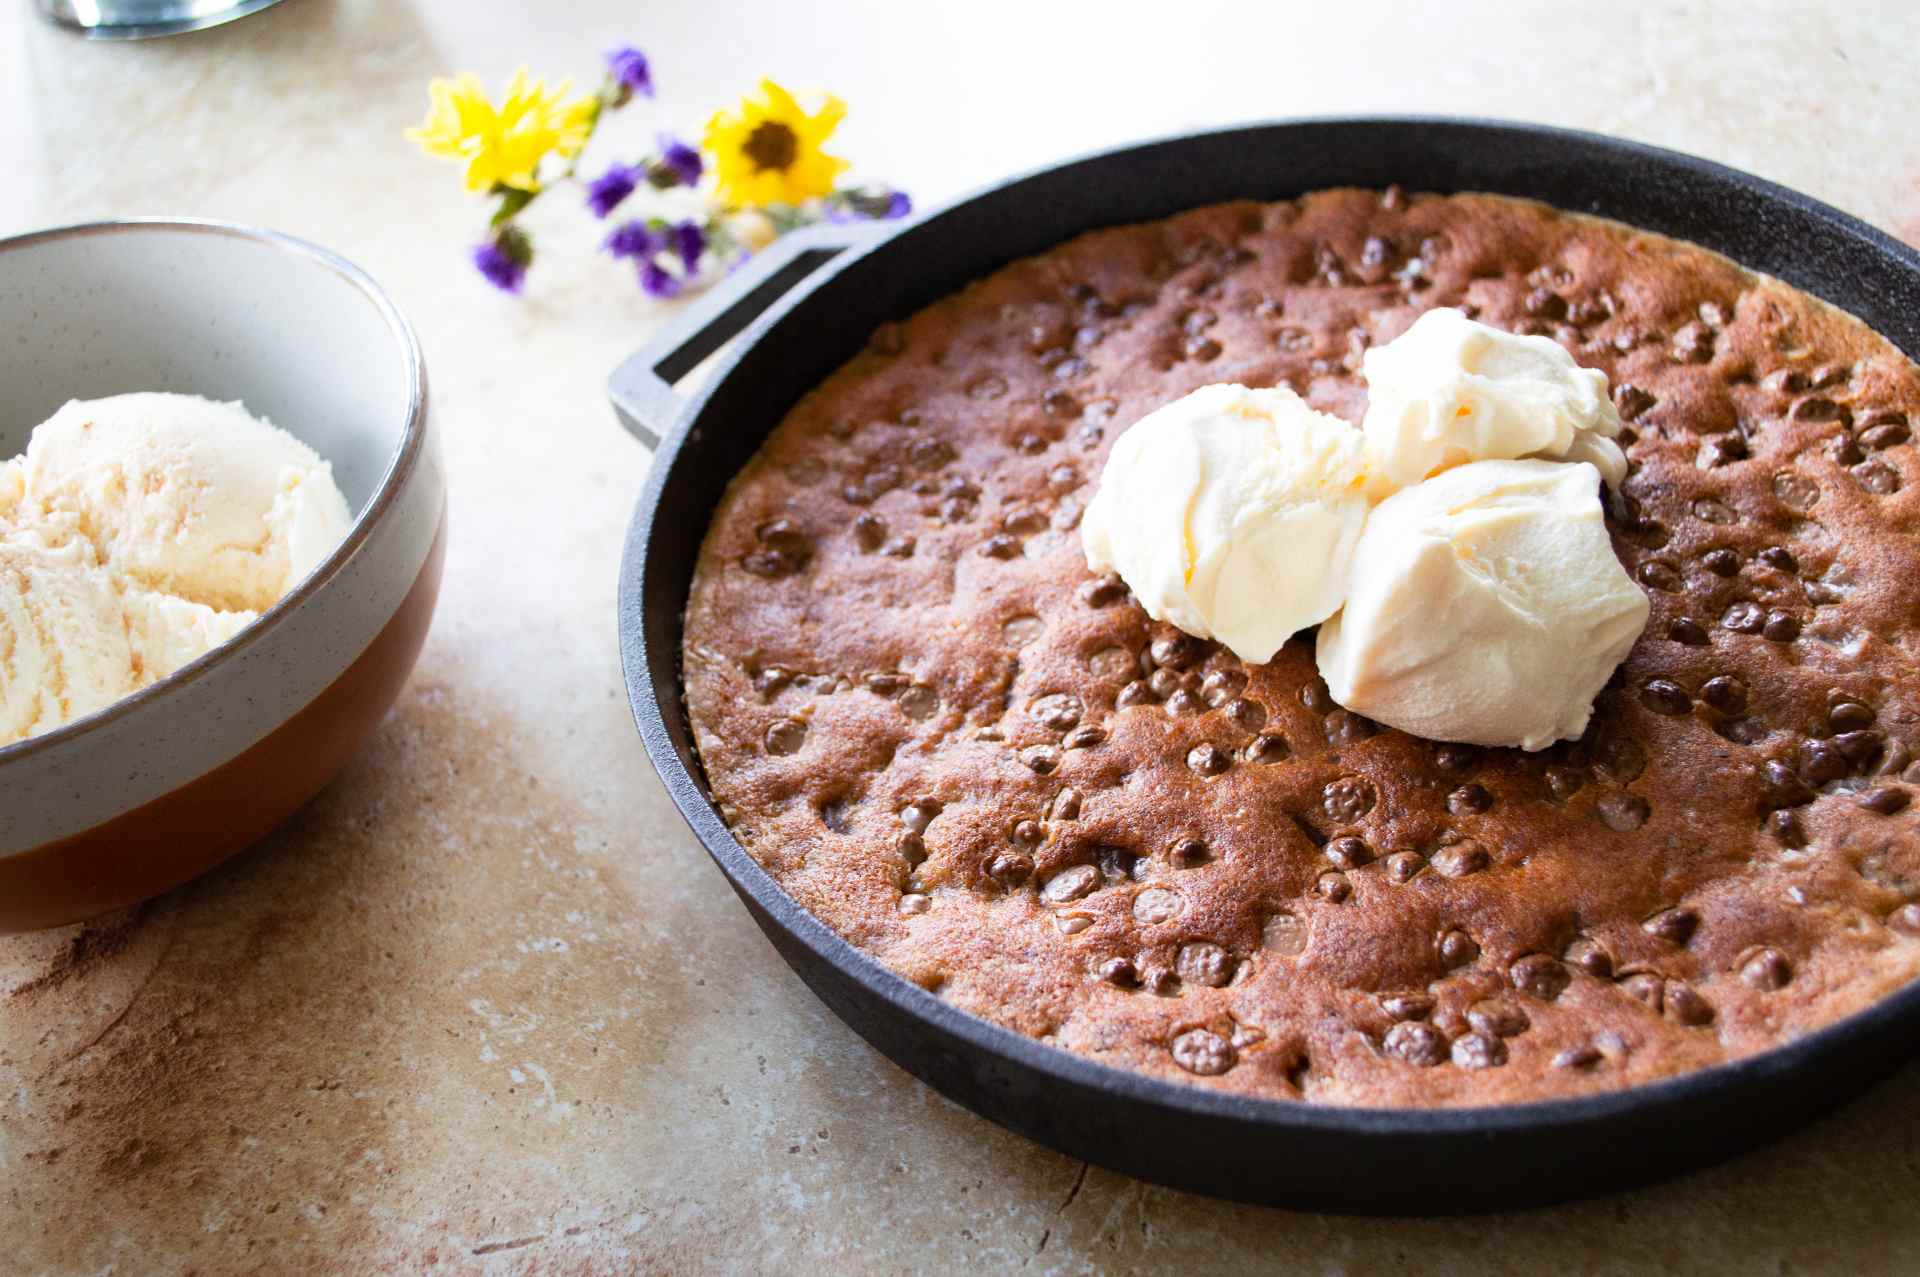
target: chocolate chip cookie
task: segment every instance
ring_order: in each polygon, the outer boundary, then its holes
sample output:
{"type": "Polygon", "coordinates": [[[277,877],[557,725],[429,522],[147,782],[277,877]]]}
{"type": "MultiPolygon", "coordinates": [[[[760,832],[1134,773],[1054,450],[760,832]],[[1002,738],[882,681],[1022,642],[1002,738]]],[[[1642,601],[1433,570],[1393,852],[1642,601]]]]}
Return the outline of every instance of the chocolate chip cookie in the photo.
{"type": "Polygon", "coordinates": [[[1911,441],[1920,373],[1892,344],[1816,299],[1687,243],[1505,197],[1407,195],[1391,188],[1205,207],[1161,222],[1100,231],[1014,264],[872,337],[869,347],[799,403],[727,492],[705,540],[685,621],[684,685],[711,791],[738,839],[794,898],[855,944],[959,1008],[1117,1067],[1269,1098],[1382,1107],[1527,1101],[1633,1085],[1766,1049],[1872,1003],[1920,970],[1920,827],[1909,797],[1920,780],[1920,464],[1911,441]],[[1330,700],[1305,633],[1261,667],[1146,618],[1120,581],[1087,572],[1076,525],[1114,436],[1149,410],[1209,382],[1290,386],[1321,410],[1361,418],[1360,356],[1436,305],[1557,342],[1611,378],[1632,469],[1609,514],[1616,552],[1653,601],[1650,625],[1599,701],[1586,736],[1533,754],[1435,743],[1381,728],[1330,700]]]}

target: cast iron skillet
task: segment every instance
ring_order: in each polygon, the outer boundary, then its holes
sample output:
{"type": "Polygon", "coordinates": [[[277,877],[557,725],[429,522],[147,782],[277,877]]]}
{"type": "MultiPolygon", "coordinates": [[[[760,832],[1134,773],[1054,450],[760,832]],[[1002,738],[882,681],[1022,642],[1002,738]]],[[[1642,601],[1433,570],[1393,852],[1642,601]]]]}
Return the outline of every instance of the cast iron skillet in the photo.
{"type": "Polygon", "coordinates": [[[1356,1110],[1252,1099],[1125,1073],[1037,1043],[956,1010],[857,951],[794,903],[730,835],[711,802],[684,709],[679,664],[682,618],[698,548],[722,490],[799,397],[859,350],[877,324],[904,316],[1011,261],[1101,226],[1145,220],[1232,198],[1278,199],[1333,185],[1504,193],[1602,215],[1703,244],[1853,312],[1910,354],[1920,354],[1920,255],[1838,210],[1749,175],[1675,153],[1585,133],[1470,119],[1317,119],[1195,134],[1096,155],[1001,184],[902,228],[823,226],[786,238],[683,314],[666,335],[616,370],[609,389],[623,421],[658,452],[630,528],[622,570],[618,620],[631,705],[647,750],[679,809],[782,956],[835,1013],[895,1062],[971,1110],[1069,1155],[1164,1184],[1232,1199],[1347,1212],[1432,1213],[1521,1208],[1671,1176],[1756,1145],[1814,1117],[1905,1061],[1920,1035],[1920,984],[1790,1046],[1652,1085],[1576,1100],[1443,1111],[1356,1110]],[[697,394],[683,401],[669,386],[744,327],[747,333],[697,394]]]}

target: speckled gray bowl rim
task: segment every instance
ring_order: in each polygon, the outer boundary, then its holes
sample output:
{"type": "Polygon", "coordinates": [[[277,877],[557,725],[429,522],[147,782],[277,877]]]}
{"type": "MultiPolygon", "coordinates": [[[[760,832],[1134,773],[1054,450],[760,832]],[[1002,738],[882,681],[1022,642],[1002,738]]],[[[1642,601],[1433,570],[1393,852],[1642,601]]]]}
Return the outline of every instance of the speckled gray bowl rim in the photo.
{"type": "MultiPolygon", "coordinates": [[[[198,680],[262,639],[342,571],[394,503],[423,450],[428,406],[428,389],[423,355],[415,331],[389,296],[364,270],[337,254],[305,240],[273,230],[212,219],[173,217],[140,217],[75,224],[0,238],[0,254],[61,239],[143,233],[151,231],[225,236],[275,248],[336,275],[353,287],[375,310],[398,345],[404,360],[408,394],[405,428],[400,443],[367,504],[338,546],[299,584],[235,636],[168,675],[107,706],[48,731],[0,747],[0,766],[57,746],[167,698],[175,690],[198,680]]],[[[33,850],[24,847],[2,856],[33,850]]]]}

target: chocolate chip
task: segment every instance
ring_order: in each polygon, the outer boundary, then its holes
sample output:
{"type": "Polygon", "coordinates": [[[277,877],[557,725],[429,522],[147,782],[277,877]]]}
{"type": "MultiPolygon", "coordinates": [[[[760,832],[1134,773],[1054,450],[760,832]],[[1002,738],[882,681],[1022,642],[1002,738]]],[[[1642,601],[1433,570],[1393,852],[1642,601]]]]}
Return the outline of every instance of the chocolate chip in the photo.
{"type": "Polygon", "coordinates": [[[924,684],[913,684],[900,694],[897,703],[902,713],[911,720],[923,720],[931,716],[939,707],[939,697],[933,688],[924,684]]]}
{"type": "Polygon", "coordinates": [[[1587,782],[1587,775],[1583,769],[1566,766],[1551,766],[1545,770],[1544,779],[1550,793],[1554,799],[1563,802],[1579,791],[1587,782]]]}
{"type": "Polygon", "coordinates": [[[1664,592],[1679,592],[1682,588],[1682,578],[1677,566],[1668,561],[1656,559],[1641,563],[1636,569],[1634,575],[1639,582],[1648,588],[1664,592]]]}
{"type": "Polygon", "coordinates": [[[1614,968],[1613,956],[1599,943],[1589,938],[1581,937],[1573,941],[1565,951],[1564,960],[1570,965],[1598,979],[1606,979],[1612,976],[1614,968]]]}
{"type": "Polygon", "coordinates": [[[1098,969],[1099,978],[1120,988],[1131,989],[1139,987],[1140,978],[1134,963],[1125,957],[1113,957],[1102,963],[1098,969]]]}
{"type": "Polygon", "coordinates": [[[1154,887],[1143,891],[1134,899],[1132,911],[1136,920],[1146,925],[1159,925],[1170,921],[1179,915],[1183,907],[1182,897],[1177,893],[1166,888],[1154,887]]]}
{"type": "Polygon", "coordinates": [[[1439,937],[1437,948],[1440,959],[1450,969],[1474,962],[1480,955],[1480,946],[1464,931],[1456,928],[1446,931],[1439,937]]]}
{"type": "Polygon", "coordinates": [[[1302,684],[1298,692],[1298,697],[1302,705],[1316,714],[1325,715],[1330,713],[1338,707],[1324,681],[1317,676],[1302,684]]]}
{"type": "Polygon", "coordinates": [[[1508,1056],[1506,1045],[1499,1038],[1477,1032],[1472,1032],[1455,1039],[1452,1044],[1450,1055],[1456,1067],[1469,1070],[1477,1070],[1501,1066],[1506,1063],[1508,1056]]]}
{"type": "Polygon", "coordinates": [[[1066,821],[1078,820],[1081,810],[1081,796],[1077,790],[1068,787],[1062,789],[1055,798],[1049,813],[1052,819],[1066,821]]]}
{"type": "Polygon", "coordinates": [[[1336,745],[1351,745],[1370,738],[1378,733],[1378,726],[1362,715],[1342,709],[1329,713],[1326,718],[1325,728],[1328,741],[1336,745]]]}
{"type": "Polygon", "coordinates": [[[1746,684],[1735,675],[1720,675],[1709,679],[1701,686],[1700,693],[1701,699],[1714,709],[1724,714],[1737,715],[1744,711],[1748,702],[1748,690],[1746,684]]]}
{"type": "Polygon", "coordinates": [[[1203,743],[1192,748],[1187,755],[1187,763],[1190,769],[1201,776],[1216,776],[1226,771],[1231,765],[1231,755],[1210,743],[1203,743]]]}
{"type": "Polygon", "coordinates": [[[1563,1069],[1588,1070],[1598,1065],[1604,1058],[1603,1053],[1596,1047],[1590,1044],[1580,1044],[1565,1049],[1555,1054],[1551,1061],[1553,1067],[1563,1069]]]}
{"type": "Polygon", "coordinates": [[[1649,934],[1676,945],[1686,945],[1697,929],[1700,917],[1692,908],[1674,907],[1656,913],[1643,922],[1642,927],[1649,934]]]}
{"type": "Polygon", "coordinates": [[[1881,815],[1891,815],[1903,810],[1910,804],[1910,796],[1907,790],[1897,787],[1883,786],[1871,789],[1861,794],[1857,801],[1860,807],[1881,815]]]}
{"type": "Polygon", "coordinates": [[[1798,572],[1798,560],[1785,546],[1771,546],[1760,551],[1758,558],[1767,565],[1784,573],[1792,574],[1798,572]]]}
{"type": "Polygon", "coordinates": [[[932,900],[924,894],[911,892],[902,895],[898,903],[898,909],[901,914],[908,915],[916,915],[928,912],[932,906],[932,900]]]}
{"type": "Polygon", "coordinates": [[[882,554],[890,557],[901,558],[912,557],[916,546],[915,538],[909,537],[897,537],[887,542],[881,549],[882,554]]]}
{"type": "Polygon", "coordinates": [[[1903,422],[1888,422],[1883,424],[1875,425],[1863,429],[1859,436],[1860,442],[1869,449],[1878,451],[1907,442],[1911,435],[1908,425],[1903,422]]]}
{"type": "Polygon", "coordinates": [[[1801,632],[1801,623],[1795,616],[1783,610],[1776,609],[1768,612],[1761,633],[1769,641],[1784,643],[1791,642],[1798,638],[1801,632]]]}
{"type": "Polygon", "coordinates": [[[1159,699],[1147,681],[1135,680],[1123,687],[1117,695],[1115,703],[1117,709],[1125,709],[1136,706],[1158,703],[1159,699]]]}
{"type": "Polygon", "coordinates": [[[1731,525],[1738,522],[1738,514],[1733,508],[1718,500],[1709,498],[1694,500],[1690,508],[1694,516],[1707,523],[1717,525],[1731,525]]]}
{"type": "Polygon", "coordinates": [[[1418,992],[1399,992],[1380,995],[1380,1002],[1383,1010],[1396,1021],[1415,1021],[1428,1019],[1434,1009],[1435,1001],[1431,995],[1418,992]]]}
{"type": "Polygon", "coordinates": [[[1153,640],[1148,651],[1155,666],[1174,670],[1183,670],[1205,655],[1203,642],[1188,635],[1181,634],[1153,640]]]}
{"type": "Polygon", "coordinates": [[[1343,874],[1329,871],[1321,874],[1316,881],[1315,889],[1322,897],[1335,904],[1344,902],[1351,895],[1351,886],[1343,874]]]}
{"type": "Polygon", "coordinates": [[[1635,972],[1622,977],[1619,983],[1623,990],[1657,1014],[1663,1010],[1665,982],[1656,972],[1635,972]]]}
{"type": "Polygon", "coordinates": [[[1650,814],[1650,807],[1647,801],[1639,796],[1621,791],[1610,791],[1597,798],[1595,809],[1603,823],[1609,828],[1617,832],[1630,832],[1644,825],[1650,814]]]}
{"type": "Polygon", "coordinates": [[[1698,1027],[1709,1024],[1714,1018],[1714,1010],[1702,996],[1690,986],[1678,980],[1668,980],[1664,990],[1664,1003],[1666,1015],[1684,1025],[1698,1027]]]}
{"type": "Polygon", "coordinates": [[[1775,991],[1785,986],[1792,978],[1791,964],[1779,951],[1771,948],[1763,948],[1749,955],[1742,963],[1739,972],[1740,979],[1750,987],[1763,992],[1775,991]]]}
{"type": "Polygon", "coordinates": [[[1048,523],[1048,517],[1044,511],[1030,506],[1013,508],[1003,515],[1001,525],[1006,532],[1015,534],[1030,535],[1044,530],[1048,523]]]}
{"type": "Polygon", "coordinates": [[[1811,802],[1814,796],[1813,791],[1794,769],[1781,760],[1768,760],[1761,767],[1764,803],[1771,808],[1788,808],[1811,802]]]}
{"type": "Polygon", "coordinates": [[[1183,688],[1183,681],[1179,674],[1169,669],[1156,669],[1148,676],[1147,683],[1156,696],[1164,698],[1183,688]]]}
{"type": "Polygon", "coordinates": [[[1450,812],[1456,815],[1482,814],[1493,806],[1492,795],[1480,784],[1468,784],[1459,787],[1450,792],[1447,797],[1447,805],[1450,812]]]}
{"type": "Polygon", "coordinates": [[[1322,808],[1330,819],[1340,824],[1350,824],[1359,820],[1372,810],[1377,800],[1377,791],[1371,782],[1359,776],[1345,776],[1328,783],[1322,791],[1322,808]]]}
{"type": "Polygon", "coordinates": [[[1846,776],[1851,769],[1849,762],[1837,745],[1829,741],[1811,740],[1803,743],[1800,750],[1799,772],[1809,785],[1818,786],[1836,781],[1846,776]]]}
{"type": "Polygon", "coordinates": [[[1084,706],[1077,696],[1062,692],[1040,696],[1030,703],[1028,709],[1029,716],[1046,729],[1054,731],[1067,731],[1078,723],[1084,711],[1084,706]]]}
{"type": "Polygon", "coordinates": [[[1244,699],[1234,699],[1225,706],[1226,717],[1236,726],[1247,732],[1258,732],[1268,720],[1268,715],[1264,706],[1257,702],[1244,699]]]}
{"type": "Polygon", "coordinates": [[[1264,733],[1255,738],[1245,749],[1244,756],[1248,762],[1260,764],[1276,763],[1290,757],[1291,750],[1286,740],[1280,734],[1264,733]]]}
{"type": "Polygon", "coordinates": [[[1740,557],[1735,551],[1723,547],[1711,550],[1702,556],[1701,562],[1710,572],[1722,577],[1733,577],[1740,569],[1740,557]]]}
{"type": "Polygon", "coordinates": [[[1171,863],[1178,869],[1191,869],[1206,863],[1212,858],[1207,844],[1201,839],[1189,836],[1177,839],[1170,847],[1168,853],[1171,863]]]}
{"type": "Polygon", "coordinates": [[[1886,462],[1875,460],[1856,465],[1850,471],[1857,484],[1867,492],[1877,495],[1886,495],[1897,491],[1901,485],[1900,473],[1886,462]]]}
{"type": "Polygon", "coordinates": [[[1370,863],[1375,858],[1372,849],[1362,838],[1351,835],[1343,835],[1329,840],[1323,851],[1328,860],[1342,870],[1358,869],[1370,863]]]}
{"type": "Polygon", "coordinates": [[[1458,878],[1482,871],[1491,865],[1491,857],[1483,845],[1473,840],[1463,840],[1441,847],[1432,854],[1431,863],[1435,870],[1449,878],[1458,878]]]}
{"type": "Polygon", "coordinates": [[[1081,864],[1065,868],[1048,880],[1041,889],[1041,897],[1049,904],[1059,904],[1081,899],[1092,893],[1100,884],[1102,875],[1094,865],[1081,864]]]}
{"type": "Polygon", "coordinates": [[[1491,1037],[1506,1038],[1517,1036],[1527,1031],[1531,1022],[1525,1011],[1511,1002],[1501,999],[1486,999],[1472,1005],[1466,1012],[1467,1021],[1475,1031],[1491,1037]]]}
{"type": "Polygon", "coordinates": [[[1837,732],[1860,730],[1871,727],[1876,717],[1874,710],[1865,704],[1857,701],[1841,700],[1832,705],[1828,713],[1829,724],[1837,732]]]}
{"type": "Polygon", "coordinates": [[[1565,965],[1559,960],[1547,954],[1536,953],[1524,956],[1513,963],[1509,970],[1509,976],[1515,988],[1524,993],[1544,1001],[1554,1001],[1569,987],[1572,978],[1565,965]]]}
{"type": "Polygon", "coordinates": [[[871,553],[879,548],[885,541],[887,532],[886,525],[882,519],[871,513],[863,513],[853,522],[853,532],[856,542],[862,551],[871,553]]]}
{"type": "Polygon", "coordinates": [[[1215,670],[1207,675],[1202,685],[1200,695],[1208,706],[1219,708],[1231,701],[1247,683],[1248,677],[1244,671],[1233,669],[1215,670]]]}
{"type": "Polygon", "coordinates": [[[1820,396],[1810,396],[1799,400],[1792,406],[1789,415],[1792,420],[1800,422],[1819,423],[1850,420],[1850,415],[1845,408],[1830,399],[1820,396]]]}
{"type": "Polygon", "coordinates": [[[1884,746],[1884,741],[1879,733],[1871,730],[1854,730],[1840,733],[1831,738],[1832,743],[1854,769],[1866,771],[1879,756],[1884,746]]]}
{"type": "Polygon", "coordinates": [[[1809,512],[1819,500],[1820,493],[1817,482],[1797,471],[1783,470],[1774,475],[1771,482],[1772,489],[1777,499],[1789,509],[1801,513],[1809,512]]]}
{"type": "Polygon", "coordinates": [[[766,731],[764,741],[766,752],[771,755],[782,756],[794,754],[803,746],[807,735],[807,723],[790,717],[775,721],[766,731]]]}
{"type": "Polygon", "coordinates": [[[1227,1072],[1235,1062],[1235,1050],[1227,1039],[1209,1030],[1197,1028],[1186,1031],[1175,1038],[1171,1045],[1171,1053],[1176,1063],[1189,1072],[1202,1076],[1215,1076],[1227,1072]]]}
{"type": "Polygon", "coordinates": [[[1022,551],[1022,543],[1015,537],[1004,534],[996,534],[979,547],[979,553],[985,557],[1001,560],[1008,560],[1018,557],[1022,551]]]}
{"type": "Polygon", "coordinates": [[[1684,715],[1690,712],[1692,704],[1691,698],[1684,688],[1672,680],[1664,678],[1648,679],[1642,686],[1640,696],[1642,704],[1650,710],[1661,715],[1674,716],[1684,715]]]}
{"type": "MultiPolygon", "coordinates": [[[[1167,698],[1166,705],[1168,713],[1177,716],[1192,716],[1204,712],[1205,706],[1200,697],[1188,690],[1182,688],[1172,692],[1167,698]]],[[[1156,671],[1156,676],[1168,671],[1156,671]]]]}
{"type": "Polygon", "coordinates": [[[1437,1066],[1447,1058],[1447,1044],[1444,1036],[1432,1025],[1416,1021],[1404,1021],[1394,1025],[1382,1039],[1382,1048],[1391,1058],[1412,1066],[1424,1068],[1437,1066]]]}
{"type": "Polygon", "coordinates": [[[1910,936],[1920,937],[1920,904],[1908,903],[1894,910],[1887,918],[1887,925],[1892,929],[1910,936]]]}
{"type": "Polygon", "coordinates": [[[1223,987],[1230,982],[1237,964],[1224,948],[1215,943],[1203,941],[1183,945],[1177,954],[1175,966],[1177,973],[1184,982],[1197,986],[1215,988],[1223,987]]]}
{"type": "Polygon", "coordinates": [[[1766,812],[1766,829],[1782,847],[1805,847],[1807,843],[1807,832],[1799,819],[1799,812],[1783,808],[1774,812],[1766,812]]]}
{"type": "Polygon", "coordinates": [[[1020,761],[1036,774],[1047,775],[1057,769],[1060,761],[1060,751],[1054,747],[1045,745],[1034,745],[1020,752],[1020,761]]]}
{"type": "Polygon", "coordinates": [[[899,833],[894,845],[909,867],[916,867],[927,859],[927,851],[923,837],[910,829],[899,833]]]}
{"type": "Polygon", "coordinates": [[[1721,621],[1722,627],[1730,631],[1746,634],[1758,634],[1767,622],[1766,613],[1755,603],[1743,601],[1731,605],[1724,614],[1721,621]]]}
{"type": "Polygon", "coordinates": [[[1120,577],[1110,574],[1083,583],[1078,590],[1079,598],[1088,606],[1098,608],[1108,606],[1123,599],[1127,593],[1127,587],[1120,577]]]}
{"type": "Polygon", "coordinates": [[[1068,734],[1063,741],[1064,748],[1068,750],[1077,750],[1095,747],[1105,742],[1108,734],[1102,727],[1087,725],[1078,728],[1068,734]]]}
{"type": "Polygon", "coordinates": [[[1403,885],[1418,875],[1427,865],[1425,858],[1413,851],[1400,851],[1387,856],[1384,863],[1386,874],[1389,880],[1396,884],[1403,885]]]}
{"type": "Polygon", "coordinates": [[[1034,862],[1030,856],[1017,852],[1001,852],[993,857],[987,870],[989,876],[1005,888],[1015,888],[1027,882],[1034,871],[1034,862]]]}
{"type": "Polygon", "coordinates": [[[1668,637],[1674,641],[1690,646],[1706,646],[1709,641],[1707,633],[1698,622],[1686,617],[1678,617],[1671,620],[1668,627],[1668,637]]]}
{"type": "Polygon", "coordinates": [[[789,685],[794,681],[795,675],[793,671],[779,666],[770,666],[760,669],[753,677],[753,686],[764,697],[771,697],[789,685]]]}

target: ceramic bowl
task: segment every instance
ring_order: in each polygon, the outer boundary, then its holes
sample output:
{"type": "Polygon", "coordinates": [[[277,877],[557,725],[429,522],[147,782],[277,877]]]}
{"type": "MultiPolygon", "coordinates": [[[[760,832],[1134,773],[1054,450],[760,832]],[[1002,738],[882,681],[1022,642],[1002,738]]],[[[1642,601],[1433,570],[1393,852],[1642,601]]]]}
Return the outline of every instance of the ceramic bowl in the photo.
{"type": "Polygon", "coordinates": [[[150,897],[206,870],[273,829],[336,774],[391,705],[419,653],[436,601],[444,548],[445,476],[429,431],[425,374],[417,339],[389,299],[363,272],[325,250],[273,232],[199,221],[135,220],[77,226],[0,239],[0,458],[20,452],[32,428],[67,400],[154,389],[236,400],[303,440],[328,460],[356,518],[346,538],[318,568],[237,638],[121,702],[42,735],[0,748],[0,935],[76,921],[150,897]]]}

